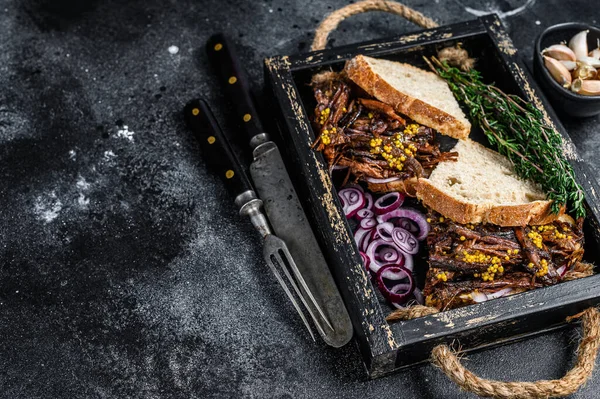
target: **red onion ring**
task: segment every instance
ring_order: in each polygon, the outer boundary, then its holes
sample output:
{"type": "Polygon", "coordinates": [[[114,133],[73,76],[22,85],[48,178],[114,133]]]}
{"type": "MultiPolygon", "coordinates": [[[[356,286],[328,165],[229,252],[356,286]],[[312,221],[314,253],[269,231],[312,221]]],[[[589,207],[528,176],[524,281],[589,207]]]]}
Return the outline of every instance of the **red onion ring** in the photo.
{"type": "Polygon", "coordinates": [[[364,193],[359,189],[355,187],[348,187],[339,191],[338,195],[343,205],[343,210],[346,217],[350,218],[354,216],[358,210],[362,209],[365,203],[364,193]]]}
{"type": "Polygon", "coordinates": [[[395,263],[401,260],[401,265],[403,265],[404,261],[402,258],[402,253],[395,248],[387,246],[376,252],[375,256],[377,260],[387,263],[395,263]]]}
{"type": "Polygon", "coordinates": [[[407,218],[400,218],[394,223],[396,227],[400,227],[403,228],[411,233],[411,234],[416,235],[418,234],[420,230],[417,224],[411,220],[407,218]]]}
{"type": "Polygon", "coordinates": [[[374,219],[375,215],[374,212],[369,209],[365,208],[364,208],[357,211],[355,216],[357,220],[362,221],[360,220],[367,219],[374,219]]]}
{"type": "Polygon", "coordinates": [[[364,241],[368,239],[370,242],[371,230],[369,229],[365,229],[359,228],[354,234],[355,241],[359,249],[362,249],[364,241]]]}
{"type": "Polygon", "coordinates": [[[367,218],[369,219],[364,219],[360,221],[360,227],[364,229],[374,229],[377,225],[377,220],[374,218],[367,218]]]}
{"type": "Polygon", "coordinates": [[[385,195],[384,195],[375,201],[373,208],[376,214],[381,215],[392,211],[397,209],[401,206],[404,201],[404,196],[398,192],[391,192],[385,195]]]}
{"type": "Polygon", "coordinates": [[[384,265],[376,272],[376,281],[383,295],[391,302],[399,303],[405,301],[412,293],[415,287],[414,280],[411,273],[402,266],[387,264],[389,265],[384,265]],[[401,271],[405,273],[408,280],[408,287],[397,287],[401,284],[395,286],[390,289],[385,284],[383,275],[390,271],[394,273],[400,273],[401,271]],[[397,293],[403,288],[405,290],[401,293],[397,293]],[[396,287],[396,292],[391,291],[396,287]]]}
{"type": "MultiPolygon", "coordinates": [[[[387,242],[381,239],[378,239],[371,241],[366,249],[365,254],[370,260],[369,268],[372,272],[376,273],[380,267],[388,262],[382,262],[378,260],[375,254],[379,251],[381,246],[390,246],[396,249],[399,249],[391,242],[387,242]]],[[[398,263],[403,266],[406,262],[404,255],[398,263]]]]}
{"type": "Polygon", "coordinates": [[[396,218],[407,218],[415,222],[419,228],[419,234],[415,238],[419,241],[424,240],[427,236],[429,232],[430,227],[425,218],[422,214],[415,210],[407,208],[400,208],[390,212],[377,216],[377,220],[380,224],[386,222],[391,219],[396,218]]]}
{"type": "Polygon", "coordinates": [[[372,210],[374,202],[373,201],[373,197],[371,193],[367,192],[363,195],[365,195],[365,199],[366,203],[365,208],[371,210],[372,210]]]}
{"type": "Polygon", "coordinates": [[[392,234],[394,227],[394,225],[390,222],[385,222],[377,225],[375,229],[380,238],[384,240],[389,242],[393,241],[392,234]]]}
{"type": "Polygon", "coordinates": [[[561,278],[565,275],[567,271],[567,267],[566,264],[556,270],[559,275],[561,278]]]}
{"type": "Polygon", "coordinates": [[[408,254],[413,255],[417,253],[419,249],[419,245],[417,240],[411,233],[404,229],[400,227],[395,227],[392,231],[391,236],[393,241],[398,247],[401,251],[408,254]]]}
{"type": "Polygon", "coordinates": [[[383,179],[372,178],[370,177],[365,177],[364,180],[370,183],[379,184],[383,184],[400,180],[401,178],[399,177],[395,177],[383,179]]]}

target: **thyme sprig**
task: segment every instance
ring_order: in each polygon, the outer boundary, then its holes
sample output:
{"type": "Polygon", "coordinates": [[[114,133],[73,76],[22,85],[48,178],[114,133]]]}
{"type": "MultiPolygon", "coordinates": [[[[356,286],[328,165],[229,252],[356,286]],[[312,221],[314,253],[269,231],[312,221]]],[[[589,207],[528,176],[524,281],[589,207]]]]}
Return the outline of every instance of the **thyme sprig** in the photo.
{"type": "Polygon", "coordinates": [[[471,121],[480,126],[492,146],[512,161],[519,176],[525,179],[531,179],[539,184],[547,194],[547,199],[553,200],[552,211],[558,213],[563,205],[567,205],[577,218],[585,216],[584,195],[582,188],[575,180],[573,169],[562,153],[562,136],[545,122],[540,110],[517,96],[506,94],[498,88],[484,83],[479,72],[473,69],[464,72],[433,57],[429,63],[433,70],[448,83],[456,98],[468,107],[471,121]]]}

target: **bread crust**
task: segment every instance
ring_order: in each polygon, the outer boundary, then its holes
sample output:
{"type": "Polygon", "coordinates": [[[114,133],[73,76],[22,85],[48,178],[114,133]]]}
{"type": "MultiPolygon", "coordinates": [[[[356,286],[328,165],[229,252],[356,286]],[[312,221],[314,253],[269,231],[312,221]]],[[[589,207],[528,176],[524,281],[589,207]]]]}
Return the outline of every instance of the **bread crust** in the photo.
{"type": "Polygon", "coordinates": [[[368,188],[371,191],[376,193],[399,192],[407,195],[412,197],[416,197],[416,185],[419,180],[415,177],[404,180],[399,180],[387,183],[371,183],[367,182],[368,188]]]}
{"type": "Polygon", "coordinates": [[[517,205],[497,205],[475,204],[461,201],[449,195],[435,186],[427,179],[419,179],[415,184],[416,196],[426,206],[446,217],[458,223],[463,224],[471,223],[475,224],[482,223],[489,223],[506,227],[548,224],[560,217],[565,211],[564,206],[557,215],[551,211],[552,201],[546,200],[539,200],[517,205]]]}
{"type": "MultiPolygon", "coordinates": [[[[432,128],[451,137],[459,139],[466,139],[469,135],[471,126],[466,124],[447,113],[420,100],[403,93],[394,88],[377,74],[372,69],[362,55],[359,55],[346,62],[344,70],[349,78],[364,90],[370,95],[387,104],[393,106],[396,111],[409,117],[419,123],[432,128]]],[[[436,75],[432,73],[432,78],[440,79],[436,75]]],[[[406,65],[412,68],[414,66],[406,65]]]]}

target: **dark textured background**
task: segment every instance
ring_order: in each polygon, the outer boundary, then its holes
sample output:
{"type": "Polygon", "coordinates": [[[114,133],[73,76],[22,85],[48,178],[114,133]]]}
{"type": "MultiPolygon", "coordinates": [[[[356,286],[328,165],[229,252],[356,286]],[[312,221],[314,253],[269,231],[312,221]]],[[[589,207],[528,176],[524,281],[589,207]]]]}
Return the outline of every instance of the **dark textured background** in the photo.
{"type": "MultiPolygon", "coordinates": [[[[209,35],[218,29],[232,34],[255,82],[261,82],[263,57],[308,50],[314,29],[325,14],[347,3],[288,0],[259,2],[209,1],[133,1],[2,0],[0,6],[0,394],[4,398],[107,398],[340,397],[349,398],[382,397],[451,398],[466,397],[432,366],[424,366],[375,381],[368,381],[354,344],[338,350],[312,343],[261,259],[259,241],[248,221],[240,218],[220,182],[206,172],[196,143],[184,126],[180,112],[185,101],[202,94],[220,108],[218,115],[223,122],[223,100],[202,48],[209,35]],[[180,47],[176,55],[167,50],[173,45],[180,47]]],[[[443,24],[473,19],[478,12],[498,11],[522,55],[529,61],[535,36],[547,25],[576,20],[597,24],[598,8],[592,1],[527,1],[527,7],[516,12],[526,1],[413,0],[404,2],[443,24]]],[[[469,356],[464,362],[482,376],[503,379],[558,378],[571,366],[579,330],[571,329],[469,356]]],[[[418,29],[397,17],[374,12],[345,21],[332,37],[333,46],[393,35],[418,29]]],[[[584,158],[598,171],[598,118],[579,121],[562,118],[584,158]]],[[[599,397],[600,378],[596,375],[576,397],[599,397]]]]}

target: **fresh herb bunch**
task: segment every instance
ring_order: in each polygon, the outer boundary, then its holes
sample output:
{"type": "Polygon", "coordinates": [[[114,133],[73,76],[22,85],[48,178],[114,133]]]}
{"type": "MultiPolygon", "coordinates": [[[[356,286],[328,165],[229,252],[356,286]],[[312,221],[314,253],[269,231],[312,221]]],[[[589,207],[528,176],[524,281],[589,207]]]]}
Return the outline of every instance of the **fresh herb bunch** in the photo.
{"type": "Polygon", "coordinates": [[[558,213],[563,205],[568,205],[577,217],[585,217],[584,196],[582,188],[575,180],[573,170],[561,151],[562,139],[559,133],[545,123],[542,112],[516,95],[508,95],[496,87],[483,82],[480,73],[473,69],[463,72],[432,56],[430,65],[449,85],[455,96],[469,108],[470,119],[481,127],[490,142],[502,154],[508,157],[515,166],[516,171],[522,178],[531,179],[539,183],[547,194],[548,199],[553,200],[552,211],[558,213]]]}

